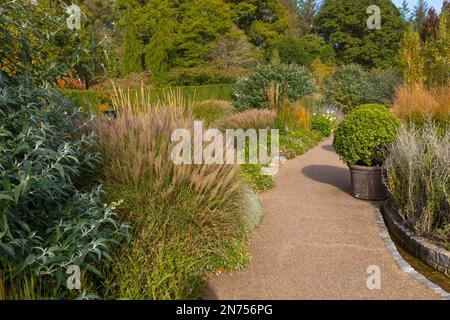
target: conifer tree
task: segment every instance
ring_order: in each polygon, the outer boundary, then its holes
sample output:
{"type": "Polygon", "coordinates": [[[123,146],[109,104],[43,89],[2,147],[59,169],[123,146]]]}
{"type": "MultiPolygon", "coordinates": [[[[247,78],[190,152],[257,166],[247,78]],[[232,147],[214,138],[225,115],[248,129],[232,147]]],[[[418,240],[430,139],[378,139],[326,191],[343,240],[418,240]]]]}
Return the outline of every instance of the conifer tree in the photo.
{"type": "Polygon", "coordinates": [[[298,0],[280,0],[282,4],[283,4],[287,11],[288,23],[288,27],[287,32],[288,36],[295,38],[299,37],[303,34],[302,31],[301,23],[299,17],[300,12],[297,4],[298,0]]]}
{"type": "Polygon", "coordinates": [[[126,14],[125,27],[124,58],[123,68],[124,76],[132,72],[141,72],[142,70],[141,62],[142,46],[140,42],[137,37],[137,27],[135,22],[131,5],[128,5],[126,14]]]}
{"type": "Polygon", "coordinates": [[[417,0],[417,4],[414,8],[413,17],[413,23],[416,30],[419,30],[426,18],[427,13],[429,9],[429,8],[428,4],[426,0],[417,0]]]}
{"type": "Polygon", "coordinates": [[[436,11],[433,7],[431,7],[428,12],[426,18],[420,27],[419,31],[421,36],[422,42],[426,42],[428,39],[435,38],[436,36],[439,24],[439,17],[436,11]]]}
{"type": "Polygon", "coordinates": [[[157,83],[161,83],[165,81],[166,76],[169,69],[169,53],[173,46],[175,36],[176,16],[176,12],[168,0],[158,0],[154,1],[149,1],[146,7],[146,11],[149,17],[149,27],[152,31],[151,37],[145,47],[145,55],[146,69],[151,71],[153,80],[157,83]]]}
{"type": "Polygon", "coordinates": [[[435,38],[429,38],[425,46],[425,60],[426,80],[429,85],[444,85],[449,81],[450,75],[450,10],[443,10],[441,14],[439,24],[435,38]]]}
{"type": "Polygon", "coordinates": [[[405,22],[411,22],[411,10],[410,8],[407,0],[403,0],[400,9],[402,17],[405,22]]]}
{"type": "Polygon", "coordinates": [[[404,76],[404,80],[406,84],[411,85],[418,83],[422,83],[424,79],[424,59],[422,55],[421,43],[419,33],[414,30],[412,26],[408,26],[408,28],[401,42],[400,57],[400,62],[404,76]]]}
{"type": "Polygon", "coordinates": [[[310,32],[314,22],[315,17],[318,12],[319,6],[317,0],[296,0],[299,13],[299,20],[302,34],[304,35],[309,33],[310,32]]]}

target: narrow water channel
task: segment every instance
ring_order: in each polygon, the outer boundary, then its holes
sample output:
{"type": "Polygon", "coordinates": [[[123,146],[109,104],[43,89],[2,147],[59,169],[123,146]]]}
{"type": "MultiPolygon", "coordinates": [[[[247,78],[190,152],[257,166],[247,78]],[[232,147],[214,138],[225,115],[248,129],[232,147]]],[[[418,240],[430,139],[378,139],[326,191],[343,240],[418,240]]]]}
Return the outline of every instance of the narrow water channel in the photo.
{"type": "Polygon", "coordinates": [[[439,286],[446,291],[450,293],[450,278],[444,274],[429,266],[416,258],[403,248],[399,244],[394,237],[391,237],[399,252],[402,257],[418,272],[425,276],[429,280],[439,286]]]}

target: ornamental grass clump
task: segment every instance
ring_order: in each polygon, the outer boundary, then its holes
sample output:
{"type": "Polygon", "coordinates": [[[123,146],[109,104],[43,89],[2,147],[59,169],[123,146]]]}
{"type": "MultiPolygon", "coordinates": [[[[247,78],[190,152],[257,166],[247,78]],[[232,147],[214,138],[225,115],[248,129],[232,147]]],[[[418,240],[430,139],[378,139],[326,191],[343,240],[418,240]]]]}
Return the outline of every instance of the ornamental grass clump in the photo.
{"type": "Polygon", "coordinates": [[[133,229],[131,238],[114,255],[116,260],[105,273],[110,275],[105,284],[108,297],[124,299],[184,299],[199,298],[201,291],[201,285],[207,270],[242,268],[248,261],[247,247],[248,225],[246,210],[248,198],[236,176],[238,167],[231,165],[176,165],[171,159],[172,148],[179,142],[171,142],[171,134],[176,129],[188,129],[192,134],[194,119],[172,96],[169,103],[136,108],[126,98],[126,93],[113,100],[122,111],[118,119],[108,122],[99,122],[97,126],[100,147],[105,161],[105,185],[115,199],[123,199],[122,218],[131,221],[133,229]]]}
{"type": "Polygon", "coordinates": [[[394,142],[399,125],[399,123],[395,116],[383,105],[361,105],[347,115],[337,128],[335,132],[333,145],[336,151],[344,162],[348,165],[375,166],[381,166],[386,158],[386,151],[390,144],[394,142]]]}
{"type": "Polygon", "coordinates": [[[403,86],[396,89],[392,110],[397,116],[408,124],[412,124],[416,126],[422,127],[427,120],[431,120],[437,124],[440,128],[445,130],[448,126],[450,122],[450,83],[445,86],[436,87],[429,89],[422,84],[418,84],[410,86],[403,86]]]}
{"type": "Polygon", "coordinates": [[[234,108],[230,102],[221,100],[207,100],[203,101],[194,103],[193,108],[193,114],[196,119],[205,121],[206,125],[210,125],[215,121],[219,119],[224,117],[229,116],[235,112],[234,108]]]}
{"type": "Polygon", "coordinates": [[[253,129],[257,130],[260,129],[270,129],[274,128],[277,115],[275,111],[266,109],[260,110],[254,109],[238,113],[236,113],[228,117],[219,120],[213,124],[213,127],[224,130],[229,129],[244,129],[242,130],[253,129]]]}
{"type": "Polygon", "coordinates": [[[299,128],[305,130],[311,130],[312,128],[312,117],[310,113],[302,104],[296,106],[296,110],[294,112],[294,118],[295,122],[298,127],[299,128]]]}
{"type": "Polygon", "coordinates": [[[450,132],[448,131],[443,135],[439,131],[438,127],[433,122],[427,121],[422,129],[414,126],[402,127],[397,138],[389,150],[389,156],[385,163],[386,173],[385,182],[391,193],[393,206],[408,225],[418,233],[433,238],[449,249],[450,243],[450,132]]]}
{"type": "Polygon", "coordinates": [[[294,130],[304,130],[309,131],[312,127],[312,116],[309,110],[304,105],[301,101],[297,101],[292,103],[285,101],[277,110],[277,114],[276,123],[278,128],[284,131],[294,130]]]}

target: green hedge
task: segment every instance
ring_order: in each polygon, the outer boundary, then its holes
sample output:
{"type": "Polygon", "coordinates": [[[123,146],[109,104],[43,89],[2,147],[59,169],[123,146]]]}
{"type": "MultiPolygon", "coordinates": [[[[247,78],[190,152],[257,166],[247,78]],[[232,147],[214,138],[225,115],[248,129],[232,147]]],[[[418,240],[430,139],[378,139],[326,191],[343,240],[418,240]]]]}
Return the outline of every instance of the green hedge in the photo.
{"type": "Polygon", "coordinates": [[[211,85],[212,84],[222,84],[226,83],[230,84],[236,82],[238,78],[247,75],[248,71],[245,69],[223,69],[208,67],[196,67],[194,68],[180,68],[172,69],[169,74],[167,80],[170,85],[179,86],[211,85]]]}
{"type": "MultiPolygon", "coordinates": [[[[180,89],[185,98],[195,99],[195,101],[214,100],[220,100],[231,101],[231,92],[232,90],[231,85],[222,84],[220,85],[190,86],[172,87],[176,90],[180,89]]],[[[85,90],[81,91],[77,90],[66,90],[65,92],[68,98],[84,111],[96,113],[98,112],[98,105],[105,103],[109,104],[110,103],[107,98],[103,98],[101,93],[93,90],[85,90]]],[[[157,102],[159,98],[163,98],[164,94],[168,89],[166,88],[159,88],[155,89],[150,89],[150,98],[152,102],[157,102]]],[[[140,89],[131,89],[132,96],[133,94],[140,89]]]]}

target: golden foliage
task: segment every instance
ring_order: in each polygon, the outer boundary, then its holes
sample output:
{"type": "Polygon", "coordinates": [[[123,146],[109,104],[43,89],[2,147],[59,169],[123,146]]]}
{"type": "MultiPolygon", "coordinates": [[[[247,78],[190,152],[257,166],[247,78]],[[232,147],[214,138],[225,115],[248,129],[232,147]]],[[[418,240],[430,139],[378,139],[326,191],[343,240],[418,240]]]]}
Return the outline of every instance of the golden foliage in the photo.
{"type": "Polygon", "coordinates": [[[325,84],[326,79],[331,76],[333,72],[333,68],[322,62],[321,62],[320,58],[316,58],[318,59],[315,59],[312,65],[312,69],[316,79],[317,85],[321,88],[323,88],[325,84]]]}
{"type": "Polygon", "coordinates": [[[294,116],[295,124],[301,129],[307,130],[311,130],[312,126],[312,121],[310,112],[302,105],[300,104],[296,106],[295,107],[294,112],[294,116]]]}
{"type": "Polygon", "coordinates": [[[410,121],[419,118],[424,118],[429,117],[444,121],[448,121],[450,113],[450,83],[444,86],[428,89],[422,84],[417,84],[410,86],[402,86],[397,88],[392,110],[399,118],[410,121]]]}

